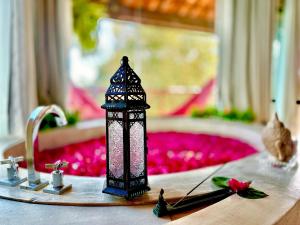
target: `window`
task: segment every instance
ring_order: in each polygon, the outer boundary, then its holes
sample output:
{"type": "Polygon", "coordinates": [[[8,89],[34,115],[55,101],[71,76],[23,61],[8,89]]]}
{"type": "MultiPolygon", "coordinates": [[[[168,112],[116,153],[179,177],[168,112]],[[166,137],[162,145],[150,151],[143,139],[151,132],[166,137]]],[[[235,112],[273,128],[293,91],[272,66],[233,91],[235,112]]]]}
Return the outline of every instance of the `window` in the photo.
{"type": "Polygon", "coordinates": [[[74,0],[74,42],[71,52],[71,80],[77,91],[70,96],[70,109],[79,110],[85,119],[105,116],[94,109],[103,103],[105,91],[109,84],[109,80],[120,65],[120,60],[124,54],[129,57],[131,67],[135,70],[142,80],[142,84],[147,93],[147,99],[152,109],[148,111],[150,116],[166,116],[174,114],[179,109],[185,106],[195,96],[200,95],[202,99],[200,103],[201,107],[214,104],[213,89],[202,93],[202,89],[210,85],[210,81],[215,79],[217,63],[217,38],[212,32],[213,16],[204,14],[194,14],[201,11],[201,7],[205,8],[207,12],[212,12],[208,9],[214,10],[214,1],[209,1],[209,5],[200,5],[201,1],[195,5],[197,9],[193,10],[188,1],[182,1],[181,5],[177,10],[171,5],[167,6],[163,1],[143,1],[139,7],[135,1],[117,1],[111,4],[103,4],[81,0],[74,0]],[[179,9],[186,6],[191,7],[184,13],[179,9]],[[201,29],[202,23],[197,20],[206,21],[206,28],[201,29]],[[85,103],[85,107],[75,102],[85,103]],[[158,2],[156,9],[152,4],[158,2]],[[154,10],[149,11],[152,6],[154,10]],[[87,110],[90,106],[91,110],[87,110]]]}

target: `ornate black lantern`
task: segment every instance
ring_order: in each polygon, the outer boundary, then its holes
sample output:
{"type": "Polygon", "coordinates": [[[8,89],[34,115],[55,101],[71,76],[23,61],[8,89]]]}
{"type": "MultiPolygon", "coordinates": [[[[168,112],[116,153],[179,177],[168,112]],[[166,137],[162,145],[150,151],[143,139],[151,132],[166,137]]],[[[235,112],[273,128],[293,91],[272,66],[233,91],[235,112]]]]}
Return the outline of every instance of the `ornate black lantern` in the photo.
{"type": "Polygon", "coordinates": [[[104,193],[131,198],[142,194],[146,191],[151,190],[148,186],[147,169],[147,148],[146,125],[146,109],[151,108],[146,102],[146,94],[141,85],[141,80],[128,64],[128,59],[125,55],[122,59],[120,67],[110,80],[110,86],[105,95],[105,104],[101,107],[106,110],[106,136],[107,158],[106,163],[107,175],[106,186],[103,191],[104,193]]]}

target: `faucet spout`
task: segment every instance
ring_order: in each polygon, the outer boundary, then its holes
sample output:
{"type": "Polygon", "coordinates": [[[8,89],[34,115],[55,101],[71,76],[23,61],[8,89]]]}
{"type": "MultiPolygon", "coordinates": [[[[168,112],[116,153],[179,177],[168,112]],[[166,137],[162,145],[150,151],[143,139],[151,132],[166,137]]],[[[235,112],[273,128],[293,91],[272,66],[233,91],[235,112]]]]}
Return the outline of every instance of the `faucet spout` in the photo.
{"type": "Polygon", "coordinates": [[[67,120],[65,115],[63,111],[59,106],[55,105],[52,105],[48,106],[40,106],[33,110],[29,117],[27,122],[26,133],[26,137],[25,141],[26,151],[27,166],[28,174],[28,181],[29,185],[37,185],[41,182],[40,178],[40,174],[35,170],[34,161],[34,153],[36,148],[37,150],[38,146],[38,134],[40,125],[45,116],[49,114],[53,114],[55,116],[56,122],[58,126],[63,126],[67,124],[67,120]]]}

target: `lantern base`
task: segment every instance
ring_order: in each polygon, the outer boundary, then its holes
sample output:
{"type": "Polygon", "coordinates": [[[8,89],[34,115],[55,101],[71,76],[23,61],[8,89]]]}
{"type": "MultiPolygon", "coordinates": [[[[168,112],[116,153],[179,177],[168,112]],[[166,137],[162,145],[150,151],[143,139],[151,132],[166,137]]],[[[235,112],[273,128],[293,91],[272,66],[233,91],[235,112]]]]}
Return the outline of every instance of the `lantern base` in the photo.
{"type": "Polygon", "coordinates": [[[143,195],[146,192],[150,190],[150,187],[146,186],[138,189],[128,190],[126,190],[113,187],[104,187],[103,191],[102,192],[104,193],[113,195],[121,197],[125,197],[127,199],[132,199],[139,196],[143,195]]]}

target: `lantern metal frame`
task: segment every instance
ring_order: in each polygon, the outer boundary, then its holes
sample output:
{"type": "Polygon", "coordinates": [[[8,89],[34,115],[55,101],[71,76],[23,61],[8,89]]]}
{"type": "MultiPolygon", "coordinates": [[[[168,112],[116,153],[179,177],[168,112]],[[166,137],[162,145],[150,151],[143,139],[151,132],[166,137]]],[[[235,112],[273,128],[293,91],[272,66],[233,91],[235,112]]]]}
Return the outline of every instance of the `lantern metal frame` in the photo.
{"type": "Polygon", "coordinates": [[[125,55],[121,61],[121,65],[120,67],[110,80],[110,86],[105,95],[105,104],[100,107],[106,110],[106,170],[107,171],[106,178],[106,186],[103,190],[104,193],[120,196],[130,199],[143,194],[144,192],[149,191],[147,172],[147,154],[148,150],[147,146],[146,123],[146,109],[151,108],[146,102],[146,94],[141,85],[141,80],[128,64],[128,59],[125,55]],[[115,121],[120,124],[123,130],[122,138],[123,156],[122,161],[123,166],[122,177],[115,177],[110,170],[110,145],[110,132],[109,128],[115,121]],[[143,144],[142,142],[143,150],[143,170],[137,177],[131,173],[131,163],[130,154],[132,150],[130,144],[130,134],[131,128],[136,122],[143,126],[143,144]]]}

